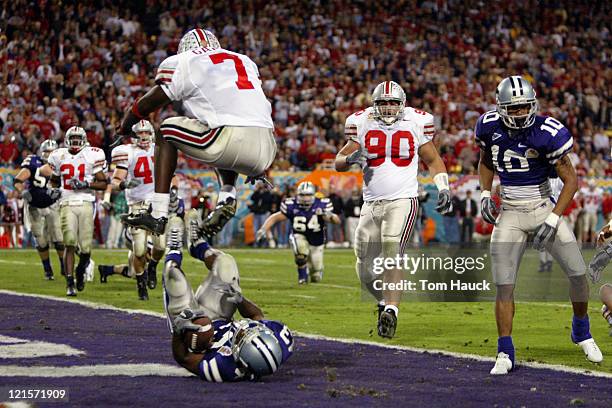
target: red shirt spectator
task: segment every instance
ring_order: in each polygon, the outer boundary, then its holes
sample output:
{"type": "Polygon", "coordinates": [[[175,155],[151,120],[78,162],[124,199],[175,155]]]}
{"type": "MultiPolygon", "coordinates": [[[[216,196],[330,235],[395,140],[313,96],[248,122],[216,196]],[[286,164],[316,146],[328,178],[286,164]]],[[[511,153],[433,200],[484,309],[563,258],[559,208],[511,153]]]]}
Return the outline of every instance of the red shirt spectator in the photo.
{"type": "Polygon", "coordinates": [[[12,165],[17,157],[19,152],[18,148],[16,144],[12,139],[13,138],[5,134],[3,143],[0,146],[0,164],[5,165],[12,165]]]}

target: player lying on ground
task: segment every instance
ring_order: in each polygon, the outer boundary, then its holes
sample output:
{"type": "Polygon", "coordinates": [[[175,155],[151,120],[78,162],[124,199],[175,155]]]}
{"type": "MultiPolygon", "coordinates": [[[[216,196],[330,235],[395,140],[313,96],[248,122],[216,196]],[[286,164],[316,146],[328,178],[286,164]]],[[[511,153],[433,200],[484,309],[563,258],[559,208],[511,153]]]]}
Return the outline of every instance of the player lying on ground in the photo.
{"type": "MultiPolygon", "coordinates": [[[[160,248],[161,244],[165,245],[165,234],[158,236],[151,234],[145,234],[143,230],[129,227],[124,230],[124,240],[125,244],[128,249],[128,264],[110,265],[100,265],[98,268],[101,283],[106,283],[109,276],[116,274],[136,279],[138,295],[140,300],[148,300],[147,282],[149,282],[149,273],[156,274],[156,267],[159,261],[165,253],[165,248],[160,248]],[[145,254],[137,260],[134,251],[139,250],[140,243],[136,244],[134,239],[147,239],[144,243],[145,254]],[[136,266],[142,263],[141,274],[137,273],[136,266]]],[[[171,187],[171,197],[169,209],[169,216],[171,221],[177,218],[181,223],[184,216],[184,201],[178,197],[178,190],[176,186],[171,187]]],[[[149,283],[149,288],[154,289],[154,284],[152,288],[149,283]]]]}
{"type": "Polygon", "coordinates": [[[60,222],[59,209],[57,202],[61,194],[60,190],[51,188],[50,178],[40,175],[40,168],[47,163],[49,155],[58,148],[57,141],[49,139],[42,142],[38,155],[30,155],[23,160],[19,173],[15,176],[13,183],[16,190],[26,202],[24,212],[30,223],[32,232],[36,240],[37,250],[43,265],[44,274],[46,279],[53,280],[54,276],[49,256],[49,243],[52,241],[58,256],[62,275],[64,275],[64,265],[63,261],[64,247],[60,222]]]}
{"type": "Polygon", "coordinates": [[[82,291],[85,286],[85,273],[91,257],[91,246],[93,235],[95,190],[105,190],[107,184],[105,155],[101,149],[89,146],[85,130],[79,126],[74,126],[67,130],[64,143],[66,147],[53,151],[49,157],[48,162],[40,169],[39,174],[43,177],[51,177],[52,183],[61,187],[61,197],[59,202],[61,226],[65,248],[64,261],[67,285],[67,296],[76,296],[74,277],[74,262],[77,245],[80,251],[78,264],[76,268],[76,289],[82,291]]]}
{"type": "Polygon", "coordinates": [[[481,148],[479,171],[481,192],[481,207],[483,219],[494,225],[491,241],[492,273],[497,290],[495,312],[498,331],[498,357],[491,374],[506,374],[513,369],[515,362],[515,353],[512,337],[512,326],[515,309],[514,292],[518,270],[530,233],[534,233],[533,244],[536,250],[546,249],[555,259],[569,278],[571,299],[574,314],[572,324],[571,340],[580,346],[590,361],[599,363],[603,357],[590,332],[588,312],[589,287],[586,277],[586,266],[575,237],[565,221],[561,216],[572,199],[578,187],[577,177],[572,164],[567,154],[572,151],[573,139],[568,130],[558,121],[551,117],[536,115],[538,108],[535,91],[529,82],[519,76],[512,76],[501,81],[496,90],[497,110],[487,112],[480,117],[476,125],[475,136],[481,148]],[[495,202],[491,198],[491,189],[495,172],[499,175],[501,186],[502,210],[499,218],[495,202]],[[553,199],[549,177],[555,171],[564,184],[557,200],[553,199]]]}
{"type": "Polygon", "coordinates": [[[201,228],[206,236],[215,235],[236,212],[236,194],[235,183],[239,173],[254,177],[262,175],[275,159],[276,150],[271,113],[271,106],[263,92],[256,64],[247,56],[223,49],[214,35],[207,30],[195,29],[188,32],[180,41],[177,54],[164,60],[157,71],[156,84],[148,93],[138,100],[126,114],[118,131],[118,135],[128,135],[132,126],[139,120],[146,119],[149,114],[174,101],[181,101],[187,116],[167,118],[161,125],[161,136],[156,139],[157,148],[155,158],[155,192],[152,197],[152,213],[144,212],[125,216],[124,222],[129,225],[143,228],[157,234],[163,233],[167,219],[170,183],[176,167],[178,151],[216,168],[219,176],[220,190],[216,209],[203,221],[201,228]]]}
{"type": "MultiPolygon", "coordinates": [[[[597,236],[598,251],[589,264],[589,274],[593,282],[596,283],[600,281],[603,270],[606,268],[612,259],[612,220],[604,226],[597,236]]],[[[604,318],[608,323],[610,327],[610,336],[612,336],[612,284],[608,283],[604,283],[600,288],[599,292],[602,303],[602,314],[604,318]]]]}
{"type": "Polygon", "coordinates": [[[326,237],[326,230],[325,226],[327,222],[339,224],[340,220],[338,216],[332,212],[333,208],[332,204],[328,198],[319,199],[315,197],[316,189],[313,183],[307,181],[299,184],[296,198],[287,198],[281,204],[280,210],[268,217],[256,235],[256,241],[260,241],[266,239],[270,230],[276,223],[290,219],[292,231],[290,237],[290,241],[298,273],[298,284],[304,284],[308,282],[309,276],[312,283],[321,281],[323,274],[323,254],[326,237]]]}
{"type": "MultiPolygon", "coordinates": [[[[404,255],[418,215],[418,183],[417,176],[420,158],[426,164],[439,191],[437,210],[444,215],[452,210],[452,201],[446,168],[433,142],[435,129],[432,115],[414,108],[405,106],[406,96],[400,85],[390,80],[379,84],[372,93],[373,106],[353,114],[347,118],[345,125],[346,144],[337,155],[335,165],[336,171],[346,171],[355,163],[363,169],[363,197],[364,201],[355,235],[356,270],[363,287],[371,293],[378,302],[378,334],[383,337],[392,338],[396,329],[401,291],[374,289],[375,283],[381,278],[373,270],[374,259],[379,257],[392,258],[404,255]]],[[[403,277],[400,270],[393,269],[383,272],[383,284],[399,282],[403,277]]]]}
{"type": "Polygon", "coordinates": [[[182,260],[183,232],[182,225],[172,221],[169,226],[168,249],[163,277],[165,309],[173,332],[172,349],[175,360],[182,366],[207,381],[219,382],[251,379],[274,373],[293,353],[293,341],[291,333],[285,325],[279,322],[264,320],[262,310],[242,295],[239,283],[239,272],[233,257],[209,246],[205,240],[201,239],[197,221],[192,211],[189,215],[190,221],[190,254],[207,265],[208,273],[194,294],[181,268],[182,260]],[[212,331],[207,323],[204,328],[195,322],[205,316],[212,321],[210,325],[214,331],[207,344],[202,345],[194,334],[212,331]],[[236,322],[231,321],[236,310],[247,319],[236,322]],[[189,347],[184,343],[188,335],[192,340],[188,341],[189,347]]]}

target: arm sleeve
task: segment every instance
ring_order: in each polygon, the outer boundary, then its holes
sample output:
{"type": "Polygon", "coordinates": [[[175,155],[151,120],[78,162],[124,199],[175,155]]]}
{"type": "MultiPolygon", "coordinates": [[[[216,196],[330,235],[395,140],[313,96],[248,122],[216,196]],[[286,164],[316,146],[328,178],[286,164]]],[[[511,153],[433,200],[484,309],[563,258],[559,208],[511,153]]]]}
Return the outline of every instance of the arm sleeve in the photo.
{"type": "Polygon", "coordinates": [[[129,164],[129,155],[126,149],[122,146],[117,146],[119,147],[114,148],[111,154],[111,163],[120,169],[128,170],[129,164]]]}
{"type": "Polygon", "coordinates": [[[183,80],[178,64],[178,56],[174,55],[164,60],[158,68],[155,79],[155,83],[161,87],[162,89],[171,100],[176,101],[182,100],[184,91],[183,80]]]}
{"type": "Polygon", "coordinates": [[[428,113],[424,117],[422,122],[423,130],[423,139],[420,145],[422,145],[432,141],[434,137],[436,132],[434,122],[434,116],[428,113]]]}
{"type": "Polygon", "coordinates": [[[280,209],[281,213],[288,218],[289,218],[289,213],[288,208],[292,203],[293,205],[293,200],[291,199],[286,199],[281,202],[280,209]]]}
{"type": "Polygon", "coordinates": [[[557,135],[551,136],[547,147],[547,151],[546,158],[550,164],[555,164],[558,160],[564,156],[572,150],[574,141],[568,129],[563,127],[557,131],[557,135]]]}

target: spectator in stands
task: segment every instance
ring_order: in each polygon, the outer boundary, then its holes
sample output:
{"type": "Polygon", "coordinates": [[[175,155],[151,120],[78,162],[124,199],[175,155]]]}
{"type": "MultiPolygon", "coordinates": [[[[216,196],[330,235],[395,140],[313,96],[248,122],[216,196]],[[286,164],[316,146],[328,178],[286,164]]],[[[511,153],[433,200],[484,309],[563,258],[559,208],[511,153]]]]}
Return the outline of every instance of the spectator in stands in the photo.
{"type": "Polygon", "coordinates": [[[344,234],[343,227],[344,223],[343,208],[343,202],[341,197],[337,194],[335,190],[332,190],[328,197],[333,206],[332,212],[337,215],[341,220],[340,224],[328,223],[326,227],[327,229],[327,239],[328,243],[340,244],[344,242],[344,234]]]}
{"type": "Polygon", "coordinates": [[[8,167],[13,167],[17,158],[19,154],[19,150],[16,143],[14,141],[15,136],[11,134],[2,136],[2,143],[0,146],[0,165],[8,167]]]}
{"type": "Polygon", "coordinates": [[[255,190],[250,198],[251,203],[249,206],[249,210],[253,213],[254,230],[258,231],[263,224],[266,218],[269,216],[273,199],[272,194],[266,188],[263,182],[258,181],[255,190]]]}
{"type": "Polygon", "coordinates": [[[472,191],[468,190],[466,193],[466,198],[459,201],[459,213],[461,220],[461,244],[468,244],[472,242],[472,238],[474,231],[474,219],[477,215],[478,209],[476,202],[472,197],[472,191]]]}

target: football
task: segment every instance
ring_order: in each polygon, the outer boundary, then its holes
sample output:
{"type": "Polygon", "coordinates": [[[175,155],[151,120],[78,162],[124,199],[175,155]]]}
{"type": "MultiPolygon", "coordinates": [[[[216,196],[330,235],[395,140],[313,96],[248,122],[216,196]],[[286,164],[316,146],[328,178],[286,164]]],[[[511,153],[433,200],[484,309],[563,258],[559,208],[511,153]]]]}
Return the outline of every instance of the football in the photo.
{"type": "Polygon", "coordinates": [[[604,225],[604,226],[600,231],[597,238],[597,246],[599,247],[608,244],[611,240],[612,242],[612,219],[608,224],[604,225]]]}
{"type": "Polygon", "coordinates": [[[201,317],[193,320],[193,323],[200,326],[199,331],[187,330],[183,336],[183,340],[186,347],[192,351],[200,354],[210,347],[210,346],[214,331],[210,318],[206,317],[201,317]]]}

